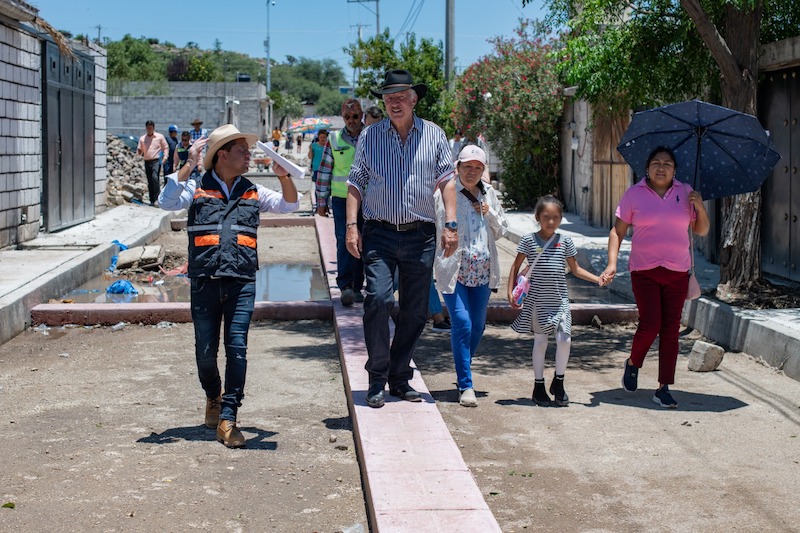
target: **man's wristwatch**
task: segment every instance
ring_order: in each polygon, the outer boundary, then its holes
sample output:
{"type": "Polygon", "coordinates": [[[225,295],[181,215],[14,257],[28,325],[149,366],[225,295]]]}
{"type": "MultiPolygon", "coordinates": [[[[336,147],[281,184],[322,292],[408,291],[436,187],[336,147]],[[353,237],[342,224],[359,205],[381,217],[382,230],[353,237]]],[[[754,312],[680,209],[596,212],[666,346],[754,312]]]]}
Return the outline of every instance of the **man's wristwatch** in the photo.
{"type": "Polygon", "coordinates": [[[458,228],[458,222],[456,221],[449,221],[444,223],[444,228],[456,231],[458,228]]]}

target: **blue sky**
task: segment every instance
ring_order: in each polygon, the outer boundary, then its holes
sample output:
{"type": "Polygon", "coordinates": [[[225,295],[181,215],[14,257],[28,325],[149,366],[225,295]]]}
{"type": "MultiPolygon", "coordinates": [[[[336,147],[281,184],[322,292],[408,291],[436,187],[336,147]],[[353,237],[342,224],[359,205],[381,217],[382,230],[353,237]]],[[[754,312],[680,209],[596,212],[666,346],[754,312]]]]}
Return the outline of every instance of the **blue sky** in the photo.
{"type": "MultiPolygon", "coordinates": [[[[26,0],[40,10],[39,15],[56,28],[97,37],[99,24],[101,36],[117,41],[125,35],[153,37],[182,47],[191,40],[203,49],[211,49],[216,38],[221,41],[223,49],[264,58],[267,20],[266,0],[218,1],[88,0],[26,0]]],[[[376,34],[376,2],[357,3],[346,0],[277,0],[269,7],[271,59],[283,62],[287,55],[317,59],[331,58],[340,63],[349,79],[352,75],[349,58],[341,49],[357,40],[359,23],[364,36],[376,34]]],[[[520,18],[543,19],[542,0],[535,0],[523,9],[521,0],[455,0],[455,55],[457,72],[493,50],[487,39],[500,35],[511,35],[520,18]]],[[[378,7],[381,28],[389,27],[391,37],[404,38],[400,32],[407,20],[404,31],[413,31],[419,37],[445,40],[445,0],[379,0],[378,7]]]]}

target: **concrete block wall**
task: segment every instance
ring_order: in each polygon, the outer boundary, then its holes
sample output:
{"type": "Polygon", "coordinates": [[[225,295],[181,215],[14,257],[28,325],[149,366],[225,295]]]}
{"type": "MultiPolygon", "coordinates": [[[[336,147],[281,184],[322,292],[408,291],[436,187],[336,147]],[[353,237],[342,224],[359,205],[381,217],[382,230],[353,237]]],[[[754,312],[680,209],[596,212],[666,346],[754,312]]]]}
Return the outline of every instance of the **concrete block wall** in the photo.
{"type": "Polygon", "coordinates": [[[93,43],[89,43],[87,52],[93,57],[95,64],[95,126],[94,177],[95,214],[99,214],[108,208],[106,194],[107,168],[107,144],[106,139],[107,117],[107,53],[105,49],[93,43]]]}
{"type": "Polygon", "coordinates": [[[139,136],[143,134],[146,120],[153,120],[156,126],[156,130],[166,135],[169,124],[176,124],[180,130],[191,129],[192,120],[199,117],[204,123],[202,127],[210,131],[222,124],[226,114],[226,101],[238,101],[238,118],[241,131],[259,133],[263,131],[261,102],[265,97],[264,86],[254,82],[228,83],[172,82],[167,83],[135,82],[128,82],[121,87],[121,94],[109,97],[107,113],[109,133],[139,136]]]}
{"type": "Polygon", "coordinates": [[[0,248],[18,244],[35,237],[39,230],[41,186],[42,182],[42,131],[41,74],[41,44],[38,38],[18,27],[8,25],[0,20],[0,248]]]}

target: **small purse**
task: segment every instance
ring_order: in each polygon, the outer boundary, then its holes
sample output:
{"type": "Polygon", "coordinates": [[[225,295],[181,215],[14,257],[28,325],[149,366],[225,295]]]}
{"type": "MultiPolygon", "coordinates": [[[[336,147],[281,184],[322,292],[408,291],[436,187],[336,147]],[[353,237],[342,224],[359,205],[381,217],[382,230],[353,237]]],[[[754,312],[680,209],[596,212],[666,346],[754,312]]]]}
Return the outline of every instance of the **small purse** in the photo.
{"type": "Polygon", "coordinates": [[[701,289],[695,275],[693,271],[691,271],[689,277],[688,288],[686,298],[687,301],[696,299],[701,296],[701,289]]]}
{"type": "Polygon", "coordinates": [[[690,237],[690,246],[691,268],[689,272],[689,277],[687,293],[685,299],[688,301],[696,299],[701,296],[701,289],[696,277],[694,269],[693,237],[691,228],[689,229],[690,237]]]}

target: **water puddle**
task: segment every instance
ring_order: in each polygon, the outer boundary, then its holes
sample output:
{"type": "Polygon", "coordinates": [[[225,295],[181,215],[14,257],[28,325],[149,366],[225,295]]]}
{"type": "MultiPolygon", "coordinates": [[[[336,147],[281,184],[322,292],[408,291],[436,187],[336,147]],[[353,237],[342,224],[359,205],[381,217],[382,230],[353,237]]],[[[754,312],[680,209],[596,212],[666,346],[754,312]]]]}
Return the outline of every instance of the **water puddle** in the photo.
{"type": "MultiPolygon", "coordinates": [[[[62,296],[60,300],[76,303],[147,303],[190,302],[190,281],[185,275],[167,276],[156,273],[140,273],[133,276],[114,276],[108,273],[104,273],[62,296]],[[111,294],[106,292],[107,288],[117,280],[128,280],[139,294],[111,294]]],[[[256,287],[256,301],[284,302],[289,301],[323,301],[329,298],[327,283],[323,275],[321,267],[304,264],[273,264],[261,266],[257,272],[256,287]]]]}

